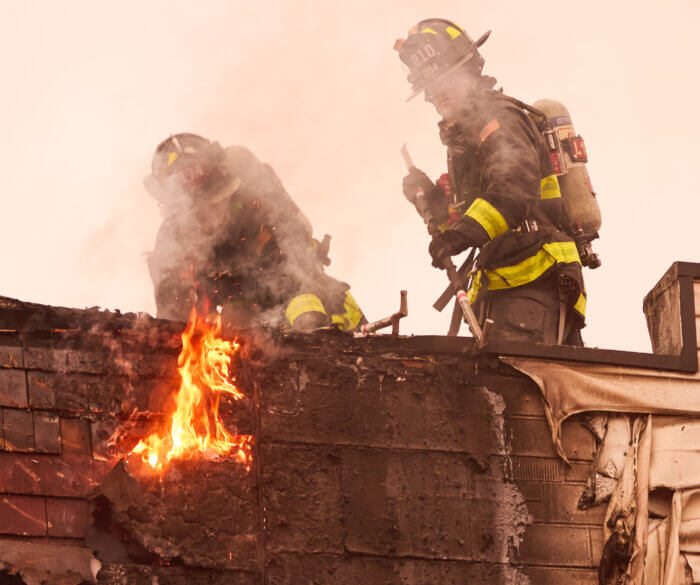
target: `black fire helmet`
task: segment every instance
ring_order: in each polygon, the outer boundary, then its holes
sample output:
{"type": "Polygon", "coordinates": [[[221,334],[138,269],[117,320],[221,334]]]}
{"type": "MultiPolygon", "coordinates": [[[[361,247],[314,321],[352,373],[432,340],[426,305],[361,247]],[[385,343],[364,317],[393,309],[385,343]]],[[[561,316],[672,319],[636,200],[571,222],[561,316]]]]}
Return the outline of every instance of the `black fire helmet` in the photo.
{"type": "Polygon", "coordinates": [[[147,178],[146,185],[149,191],[159,200],[166,202],[168,194],[163,192],[166,188],[166,183],[175,178],[178,187],[193,196],[199,195],[205,187],[214,169],[224,158],[223,148],[216,142],[212,142],[198,135],[191,133],[180,133],[170,136],[156,147],[151,166],[151,177],[147,178]],[[160,189],[159,193],[154,193],[154,188],[160,189]]]}
{"type": "Polygon", "coordinates": [[[477,50],[487,39],[491,31],[488,31],[474,42],[460,26],[448,20],[436,18],[429,18],[421,21],[410,29],[407,39],[398,39],[394,47],[399,53],[400,60],[410,69],[408,80],[412,86],[412,92],[408,99],[412,99],[424,90],[428,84],[462,66],[467,66],[473,73],[480,75],[485,61],[477,50]]]}

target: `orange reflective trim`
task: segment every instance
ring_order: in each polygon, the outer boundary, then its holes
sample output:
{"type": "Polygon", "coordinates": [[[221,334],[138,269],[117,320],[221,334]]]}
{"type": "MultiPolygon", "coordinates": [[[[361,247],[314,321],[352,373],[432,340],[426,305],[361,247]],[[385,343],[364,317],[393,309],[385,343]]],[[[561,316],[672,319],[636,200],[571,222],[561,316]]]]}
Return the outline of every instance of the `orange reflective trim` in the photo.
{"type": "Polygon", "coordinates": [[[488,137],[494,132],[500,129],[500,125],[496,118],[492,120],[482,128],[479,135],[482,143],[485,142],[488,137]]]}

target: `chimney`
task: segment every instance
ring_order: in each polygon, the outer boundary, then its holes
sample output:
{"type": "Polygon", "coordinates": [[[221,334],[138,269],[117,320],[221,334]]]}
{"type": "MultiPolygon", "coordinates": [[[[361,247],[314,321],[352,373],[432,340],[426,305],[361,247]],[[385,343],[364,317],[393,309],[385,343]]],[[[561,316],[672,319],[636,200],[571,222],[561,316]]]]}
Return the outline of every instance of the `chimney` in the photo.
{"type": "Polygon", "coordinates": [[[675,262],[662,277],[644,299],[643,308],[645,314],[654,353],[677,355],[698,351],[700,326],[700,263],[675,262]]]}

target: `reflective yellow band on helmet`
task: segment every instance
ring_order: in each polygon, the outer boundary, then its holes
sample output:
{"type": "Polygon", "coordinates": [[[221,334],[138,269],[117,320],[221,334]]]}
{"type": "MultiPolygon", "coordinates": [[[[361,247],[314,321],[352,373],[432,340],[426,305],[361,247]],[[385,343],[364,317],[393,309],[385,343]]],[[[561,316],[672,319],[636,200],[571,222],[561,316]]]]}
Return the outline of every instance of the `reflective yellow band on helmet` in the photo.
{"type": "Polygon", "coordinates": [[[464,214],[473,219],[482,226],[489,236],[492,239],[508,230],[508,225],[506,221],[499,211],[487,201],[481,198],[476,198],[464,214]]]}
{"type": "Polygon", "coordinates": [[[432,34],[437,35],[436,31],[430,28],[425,28],[420,31],[422,33],[428,33],[432,34]]]}
{"type": "Polygon", "coordinates": [[[461,31],[454,27],[450,26],[446,27],[446,31],[452,39],[454,39],[462,34],[461,31]]]}
{"type": "Polygon", "coordinates": [[[578,312],[581,316],[585,317],[585,315],[587,300],[585,294],[581,293],[577,301],[574,306],[574,310],[578,312]]]}
{"type": "Polygon", "coordinates": [[[168,161],[167,165],[170,166],[178,157],[178,153],[174,152],[170,152],[169,154],[168,161]]]}
{"type": "Polygon", "coordinates": [[[514,265],[492,270],[485,270],[488,281],[488,290],[500,290],[524,285],[537,279],[556,263],[567,263],[576,262],[580,264],[580,260],[575,242],[553,242],[544,244],[541,250],[536,254],[514,265]]]}
{"type": "Polygon", "coordinates": [[[325,315],[327,314],[320,299],[316,296],[312,294],[302,294],[292,299],[286,308],[285,315],[291,326],[293,326],[296,319],[304,313],[317,312],[321,313],[325,315]]]}
{"type": "Polygon", "coordinates": [[[560,188],[556,174],[553,174],[541,179],[541,199],[544,200],[548,199],[561,198],[561,193],[560,188]]]}
{"type": "Polygon", "coordinates": [[[339,329],[345,331],[351,331],[357,327],[363,315],[359,306],[351,294],[349,290],[346,293],[343,307],[345,312],[341,314],[332,314],[331,319],[333,324],[338,326],[339,329]]]}

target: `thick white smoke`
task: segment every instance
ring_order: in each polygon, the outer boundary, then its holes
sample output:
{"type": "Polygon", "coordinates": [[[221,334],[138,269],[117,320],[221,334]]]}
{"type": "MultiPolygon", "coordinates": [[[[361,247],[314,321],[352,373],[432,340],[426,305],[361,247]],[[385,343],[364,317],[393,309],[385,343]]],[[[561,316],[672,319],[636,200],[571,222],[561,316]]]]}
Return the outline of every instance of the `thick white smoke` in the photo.
{"type": "Polygon", "coordinates": [[[488,74],[495,75],[508,93],[529,102],[546,96],[566,103],[588,145],[591,175],[604,214],[599,248],[604,264],[597,272],[587,272],[590,326],[583,333],[589,344],[630,349],[648,349],[640,299],[673,260],[699,260],[692,238],[700,209],[694,193],[695,137],[700,135],[699,90],[693,61],[700,48],[695,28],[700,8],[691,2],[617,4],[599,1],[569,7],[553,0],[509,4],[406,1],[334,3],[271,2],[257,3],[160,1],[107,4],[79,0],[59,3],[4,3],[0,35],[3,56],[2,139],[4,222],[0,237],[5,256],[1,294],[52,304],[155,311],[144,253],[152,248],[161,215],[141,185],[155,145],[171,133],[191,130],[224,144],[242,144],[272,166],[313,225],[316,235],[333,234],[330,274],[348,281],[370,320],[396,311],[401,287],[409,290],[409,317],[402,322],[404,332],[441,333],[447,329],[448,311],[439,316],[430,306],[444,286],[444,274],[429,267],[425,229],[400,192],[404,169],[398,148],[406,141],[416,164],[435,178],[444,171],[444,148],[439,141],[434,110],[419,98],[406,104],[409,87],[392,43],[420,18],[435,16],[456,20],[475,38],[489,28],[494,32],[482,49],[488,74]]]}

